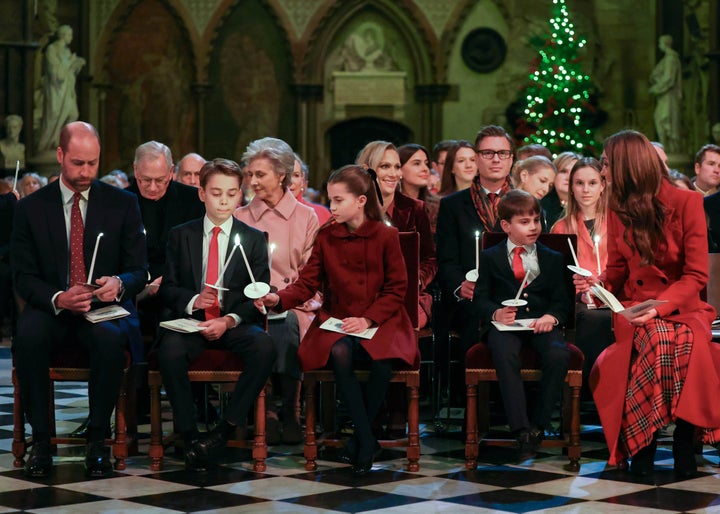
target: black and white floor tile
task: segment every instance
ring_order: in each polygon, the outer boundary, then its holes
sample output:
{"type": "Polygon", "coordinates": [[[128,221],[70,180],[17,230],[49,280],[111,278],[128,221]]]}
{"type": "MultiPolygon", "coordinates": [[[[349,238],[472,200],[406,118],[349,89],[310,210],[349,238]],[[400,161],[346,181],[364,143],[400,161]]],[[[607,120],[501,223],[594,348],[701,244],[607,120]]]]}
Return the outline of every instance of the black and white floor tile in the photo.
{"type": "MultiPolygon", "coordinates": [[[[480,466],[472,472],[464,468],[464,445],[458,436],[437,437],[426,426],[422,438],[421,470],[415,474],[404,471],[405,458],[402,450],[384,450],[370,474],[356,479],[348,466],[334,459],[332,449],[322,454],[317,472],[305,472],[301,445],[270,447],[267,473],[253,473],[248,450],[225,450],[219,465],[204,476],[185,472],[182,460],[167,455],[163,472],[150,472],[146,440],[141,440],[140,455],[129,458],[127,469],[107,479],[86,480],[83,470],[83,448],[60,447],[50,479],[28,480],[12,464],[12,388],[9,381],[9,356],[3,352],[0,357],[0,512],[74,513],[123,512],[163,513],[190,512],[241,513],[406,513],[421,514],[439,512],[456,514],[500,512],[517,513],[662,513],[675,512],[720,512],[720,478],[717,451],[706,446],[698,478],[677,481],[673,475],[670,447],[660,446],[654,476],[642,481],[605,465],[606,453],[598,427],[586,426],[583,432],[583,456],[579,474],[563,470],[567,459],[558,452],[544,452],[522,465],[506,464],[512,461],[511,449],[482,449],[480,466]]],[[[58,432],[71,432],[86,415],[86,385],[66,383],[56,386],[58,432]]],[[[140,427],[142,434],[147,435],[148,426],[140,427]]]]}

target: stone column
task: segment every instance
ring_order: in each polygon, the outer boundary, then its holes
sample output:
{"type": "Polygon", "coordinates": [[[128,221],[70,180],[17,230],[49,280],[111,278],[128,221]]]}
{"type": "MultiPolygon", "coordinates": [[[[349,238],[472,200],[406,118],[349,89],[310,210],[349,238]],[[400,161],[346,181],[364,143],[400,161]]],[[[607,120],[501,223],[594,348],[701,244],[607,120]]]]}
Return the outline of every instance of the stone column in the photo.
{"type": "Polygon", "coordinates": [[[423,111],[421,129],[421,133],[416,134],[416,140],[425,142],[429,149],[438,141],[442,139],[442,128],[443,119],[442,110],[443,104],[450,90],[450,85],[446,84],[424,84],[415,86],[415,96],[417,101],[423,105],[423,111]]]}
{"type": "MultiPolygon", "coordinates": [[[[317,114],[315,110],[315,104],[322,101],[323,97],[323,84],[293,84],[293,90],[297,99],[297,107],[298,111],[297,122],[297,142],[294,150],[305,160],[311,170],[315,170],[318,160],[315,154],[317,146],[311,147],[310,140],[322,137],[317,126],[317,114]]],[[[318,186],[311,182],[314,188],[318,186]]]]}
{"type": "Polygon", "coordinates": [[[208,83],[194,83],[191,87],[197,102],[197,120],[196,124],[197,130],[197,138],[196,143],[197,147],[194,151],[201,155],[204,155],[205,131],[205,103],[208,93],[213,86],[208,83]]]}

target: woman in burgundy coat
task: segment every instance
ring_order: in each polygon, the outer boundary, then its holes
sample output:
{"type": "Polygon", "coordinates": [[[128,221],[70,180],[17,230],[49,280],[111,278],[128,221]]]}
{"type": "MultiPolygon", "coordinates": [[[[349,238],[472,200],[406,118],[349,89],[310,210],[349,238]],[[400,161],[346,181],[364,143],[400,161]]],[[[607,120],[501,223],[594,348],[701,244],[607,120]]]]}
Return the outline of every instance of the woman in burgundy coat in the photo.
{"type": "Polygon", "coordinates": [[[414,331],[404,305],[407,282],[407,275],[396,229],[383,223],[373,171],[351,164],[332,173],[328,181],[328,194],[335,223],[320,229],[310,257],[297,281],[277,293],[270,293],[255,303],[260,309],[263,304],[281,311],[300,305],[321,289],[324,293],[323,305],[300,345],[299,355],[304,371],[332,365],[339,391],[355,426],[354,437],[344,451],[345,458],[353,463],[355,474],[365,474],[371,469],[374,456],[379,447],[371,429],[371,422],[377,414],[389,384],[394,359],[413,365],[416,354],[414,331]],[[370,375],[367,385],[365,402],[354,371],[354,361],[370,360],[370,375]],[[343,333],[321,329],[320,325],[330,317],[339,318],[343,333]],[[352,336],[369,328],[378,328],[370,340],[352,336]]]}
{"type": "Polygon", "coordinates": [[[708,245],[701,195],[674,187],[668,178],[663,165],[647,138],[636,131],[622,131],[607,139],[602,157],[603,173],[610,191],[608,219],[608,261],[606,271],[600,278],[626,307],[650,299],[664,302],[629,321],[614,314],[615,342],[600,355],[593,370],[590,382],[610,452],[610,464],[624,465],[626,456],[632,456],[631,472],[644,476],[652,472],[658,430],[672,422],[676,425],[673,444],[674,468],[677,475],[684,477],[694,475],[697,467],[693,453],[695,426],[704,429],[704,441],[711,443],[719,441],[720,409],[715,401],[720,395],[720,349],[711,342],[711,324],[715,317],[715,310],[699,297],[708,280],[708,245]]]}

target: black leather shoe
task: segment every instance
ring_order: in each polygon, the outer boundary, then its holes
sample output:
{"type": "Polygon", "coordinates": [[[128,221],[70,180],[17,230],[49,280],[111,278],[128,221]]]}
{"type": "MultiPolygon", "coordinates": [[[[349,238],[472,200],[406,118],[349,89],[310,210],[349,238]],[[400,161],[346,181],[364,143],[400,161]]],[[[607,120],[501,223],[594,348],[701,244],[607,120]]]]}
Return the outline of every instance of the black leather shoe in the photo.
{"type": "Polygon", "coordinates": [[[85,462],[86,476],[93,478],[105,478],[110,476],[113,474],[113,470],[110,458],[110,448],[105,446],[103,442],[88,443],[86,453],[85,462]]]}
{"type": "Polygon", "coordinates": [[[379,455],[382,449],[379,443],[375,441],[369,457],[363,455],[364,452],[358,451],[357,460],[353,466],[353,472],[355,476],[361,476],[367,474],[372,468],[374,461],[379,455]]]}
{"type": "Polygon", "coordinates": [[[536,456],[541,442],[542,441],[544,432],[538,428],[533,428],[531,429],[525,429],[520,431],[517,436],[518,448],[518,461],[521,462],[527,460],[536,456]]]}
{"type": "Polygon", "coordinates": [[[201,472],[206,471],[209,464],[209,458],[210,452],[214,449],[224,447],[228,440],[218,431],[211,431],[206,436],[192,443],[189,448],[185,450],[185,454],[186,470],[201,472]]]}
{"type": "MultiPolygon", "coordinates": [[[[87,439],[89,431],[89,416],[77,428],[70,433],[68,437],[72,438],[87,439]]],[[[108,438],[112,438],[112,426],[106,430],[105,437],[108,438]]]]}
{"type": "Polygon", "coordinates": [[[198,473],[206,473],[209,465],[207,455],[202,455],[192,448],[198,443],[198,438],[187,443],[185,447],[185,467],[187,471],[198,473]]]}
{"type": "Polygon", "coordinates": [[[349,464],[355,464],[357,457],[357,443],[354,437],[350,437],[347,441],[341,450],[338,455],[338,459],[342,462],[349,464]]]}
{"type": "Polygon", "coordinates": [[[654,459],[656,451],[657,442],[655,438],[653,438],[652,442],[647,446],[638,451],[635,455],[632,456],[630,467],[630,472],[634,475],[641,477],[645,477],[651,474],[654,469],[654,459]]]}
{"type": "Polygon", "coordinates": [[[49,475],[53,464],[49,442],[34,442],[30,453],[24,467],[24,473],[27,478],[44,478],[49,475]]]}

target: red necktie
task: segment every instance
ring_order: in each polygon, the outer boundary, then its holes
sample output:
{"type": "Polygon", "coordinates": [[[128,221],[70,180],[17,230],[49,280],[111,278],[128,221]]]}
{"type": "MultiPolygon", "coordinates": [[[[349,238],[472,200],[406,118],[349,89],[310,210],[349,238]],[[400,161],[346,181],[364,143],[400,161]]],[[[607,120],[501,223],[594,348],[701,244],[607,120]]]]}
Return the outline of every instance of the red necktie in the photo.
{"type": "MultiPolygon", "coordinates": [[[[219,256],[218,235],[222,228],[216,226],[213,229],[213,234],[210,243],[208,257],[206,277],[206,283],[211,284],[215,284],[218,279],[219,256]]],[[[217,299],[212,307],[205,309],[205,318],[208,320],[220,317],[220,311],[217,299]]]]}
{"type": "Polygon", "coordinates": [[[75,193],[73,197],[73,204],[71,210],[70,243],[70,285],[71,287],[77,284],[82,284],[87,282],[87,277],[85,267],[83,248],[84,234],[84,226],[79,204],[81,197],[80,193],[75,193]]]}
{"type": "Polygon", "coordinates": [[[521,281],[524,279],[525,273],[521,256],[521,253],[525,252],[525,250],[522,246],[518,246],[513,249],[514,256],[513,254],[512,265],[513,273],[516,280],[521,281]]]}

